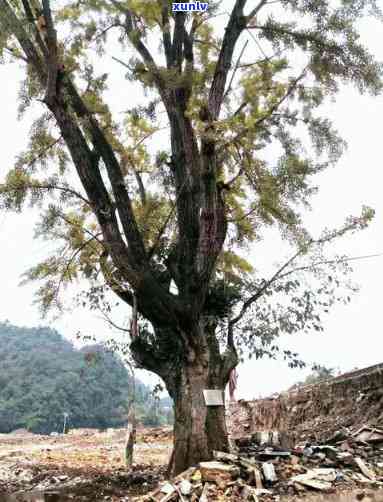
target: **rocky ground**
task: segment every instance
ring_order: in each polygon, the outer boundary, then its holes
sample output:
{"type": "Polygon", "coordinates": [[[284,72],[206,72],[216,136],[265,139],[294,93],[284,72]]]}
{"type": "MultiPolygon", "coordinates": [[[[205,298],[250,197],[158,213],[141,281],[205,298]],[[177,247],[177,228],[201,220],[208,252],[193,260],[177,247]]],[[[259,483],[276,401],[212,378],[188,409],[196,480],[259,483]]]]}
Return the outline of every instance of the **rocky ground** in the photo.
{"type": "Polygon", "coordinates": [[[165,466],[171,450],[171,431],[167,429],[147,429],[139,432],[135,452],[135,465],[129,470],[125,469],[123,456],[125,436],[125,430],[112,430],[101,433],[90,430],[79,430],[63,436],[40,436],[27,433],[0,435],[0,502],[57,502],[61,501],[96,502],[103,501],[178,502],[223,502],[227,501],[286,502],[303,500],[307,502],[383,502],[383,430],[378,427],[366,426],[358,429],[342,428],[328,436],[324,430],[316,443],[308,442],[304,434],[301,441],[292,443],[289,437],[278,432],[259,432],[233,440],[232,454],[216,452],[213,459],[192,468],[175,479],[165,480],[165,466]]]}
{"type": "Polygon", "coordinates": [[[305,440],[292,444],[288,435],[277,432],[258,432],[249,436],[235,439],[231,453],[215,452],[213,461],[204,462],[182,474],[175,480],[163,482],[155,491],[142,498],[143,502],[189,501],[194,502],[222,501],[285,502],[295,500],[337,501],[341,502],[363,500],[367,502],[383,502],[383,430],[375,427],[365,426],[356,430],[343,428],[330,436],[325,437],[314,444],[305,440]]]}
{"type": "Polygon", "coordinates": [[[138,495],[146,493],[155,487],[164,479],[165,465],[171,450],[171,431],[167,429],[150,429],[139,432],[135,454],[135,465],[128,471],[124,464],[125,430],[115,430],[101,433],[90,430],[78,430],[71,434],[56,437],[35,435],[26,433],[14,434],[0,434],[0,502],[22,501],[37,502],[48,500],[75,500],[80,502],[117,501],[131,500],[138,495]]]}

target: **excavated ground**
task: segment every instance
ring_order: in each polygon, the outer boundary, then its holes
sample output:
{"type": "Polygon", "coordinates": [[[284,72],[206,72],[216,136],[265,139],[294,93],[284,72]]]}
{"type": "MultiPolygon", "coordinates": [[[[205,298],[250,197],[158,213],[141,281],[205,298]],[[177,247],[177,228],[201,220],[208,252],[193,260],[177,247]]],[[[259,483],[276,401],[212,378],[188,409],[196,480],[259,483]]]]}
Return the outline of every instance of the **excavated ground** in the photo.
{"type": "Polygon", "coordinates": [[[79,430],[67,435],[54,437],[29,434],[0,434],[0,502],[22,501],[37,502],[48,500],[72,500],[88,502],[132,500],[132,497],[146,493],[155,487],[164,478],[165,466],[171,450],[171,429],[150,429],[139,432],[135,452],[135,465],[128,471],[124,464],[124,445],[126,431],[116,430],[103,433],[90,430],[79,430]],[[50,492],[45,499],[41,492],[50,492]]]}

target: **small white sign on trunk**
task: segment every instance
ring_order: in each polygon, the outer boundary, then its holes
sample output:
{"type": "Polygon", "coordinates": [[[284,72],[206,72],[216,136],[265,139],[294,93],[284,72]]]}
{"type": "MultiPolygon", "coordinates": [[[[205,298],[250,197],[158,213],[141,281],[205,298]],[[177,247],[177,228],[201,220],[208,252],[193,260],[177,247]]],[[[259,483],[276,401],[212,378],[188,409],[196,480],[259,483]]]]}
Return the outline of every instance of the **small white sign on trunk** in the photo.
{"type": "Polygon", "coordinates": [[[223,406],[224,404],[224,394],[222,390],[212,389],[210,390],[204,390],[203,393],[205,401],[206,406],[223,406]]]}

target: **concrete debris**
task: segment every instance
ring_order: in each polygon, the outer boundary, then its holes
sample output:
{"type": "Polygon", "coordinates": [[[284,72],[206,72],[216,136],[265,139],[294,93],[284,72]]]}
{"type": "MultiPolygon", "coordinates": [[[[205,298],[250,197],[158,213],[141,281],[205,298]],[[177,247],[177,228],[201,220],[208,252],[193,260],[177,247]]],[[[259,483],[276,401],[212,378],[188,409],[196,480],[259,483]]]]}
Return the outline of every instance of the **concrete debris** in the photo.
{"type": "Polygon", "coordinates": [[[368,442],[372,443],[377,442],[383,442],[383,430],[381,429],[373,428],[365,426],[364,426],[356,432],[353,436],[355,440],[363,442],[368,442]]]}
{"type": "Polygon", "coordinates": [[[193,487],[192,486],[191,482],[188,480],[185,479],[181,481],[179,488],[182,495],[189,496],[191,493],[193,487]]]}
{"type": "Polygon", "coordinates": [[[203,488],[201,495],[200,499],[199,497],[199,502],[208,502],[209,500],[209,493],[211,489],[212,485],[211,485],[208,483],[206,483],[203,488]]]}
{"type": "Polygon", "coordinates": [[[310,494],[322,493],[325,500],[334,493],[343,493],[367,486],[381,494],[383,501],[383,438],[378,442],[378,429],[366,427],[354,433],[343,430],[333,436],[332,444],[297,443],[290,450],[275,442],[275,437],[284,437],[275,433],[253,434],[249,437],[235,439],[236,453],[214,452],[212,461],[202,462],[191,471],[187,471],[170,482],[174,489],[165,499],[160,497],[154,492],[138,500],[148,502],[164,502],[168,500],[181,502],[240,501],[264,502],[284,500],[285,495],[288,501],[306,495],[310,501],[310,494]],[[359,439],[362,432],[364,440],[359,439]],[[366,440],[367,431],[369,435],[366,440]]]}
{"type": "Polygon", "coordinates": [[[363,475],[364,475],[368,478],[373,481],[375,481],[376,476],[375,475],[366,465],[361,458],[357,457],[355,457],[354,461],[356,462],[355,463],[359,468],[363,475]]]}
{"type": "Polygon", "coordinates": [[[291,483],[297,483],[300,485],[306,486],[317,490],[329,492],[332,488],[332,483],[338,478],[334,469],[319,468],[310,470],[303,474],[298,475],[291,478],[291,483]]]}
{"type": "Polygon", "coordinates": [[[175,489],[173,485],[169,483],[165,483],[161,488],[161,493],[163,493],[167,495],[171,494],[171,493],[175,492],[175,489]]]}
{"type": "Polygon", "coordinates": [[[262,470],[265,480],[268,484],[277,482],[277,477],[275,471],[274,465],[271,463],[263,463],[262,466],[262,470]]]}
{"type": "Polygon", "coordinates": [[[201,462],[199,466],[203,483],[204,482],[213,482],[220,486],[224,486],[231,481],[239,476],[240,472],[239,468],[235,466],[221,462],[215,461],[210,462],[201,462]]]}

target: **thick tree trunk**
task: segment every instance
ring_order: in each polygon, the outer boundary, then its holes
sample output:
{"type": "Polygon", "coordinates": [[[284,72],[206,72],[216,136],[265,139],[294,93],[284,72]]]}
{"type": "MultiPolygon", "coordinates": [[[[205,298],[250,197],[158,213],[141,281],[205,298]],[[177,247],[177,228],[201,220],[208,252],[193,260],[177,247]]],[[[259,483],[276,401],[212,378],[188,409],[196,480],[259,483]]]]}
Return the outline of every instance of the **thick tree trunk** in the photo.
{"type": "Polygon", "coordinates": [[[156,341],[158,345],[153,346],[151,342],[146,342],[140,335],[131,346],[131,350],[136,361],[140,366],[155,372],[164,380],[168,391],[174,402],[175,419],[174,432],[174,447],[168,473],[175,476],[198,462],[211,459],[213,450],[228,451],[229,445],[225,417],[225,406],[206,406],[203,391],[215,389],[223,393],[229,378],[230,370],[237,365],[237,356],[234,350],[227,350],[224,354],[220,354],[219,345],[214,333],[215,327],[206,326],[202,330],[200,323],[193,335],[197,343],[192,349],[188,341],[183,344],[178,333],[173,330],[165,331],[156,330],[156,341]]]}
{"type": "Polygon", "coordinates": [[[192,366],[182,368],[181,380],[174,397],[175,416],[174,437],[174,451],[172,473],[177,474],[200,461],[211,459],[213,450],[228,451],[228,442],[225,418],[225,406],[206,406],[202,390],[213,388],[207,371],[200,366],[192,366]]]}

